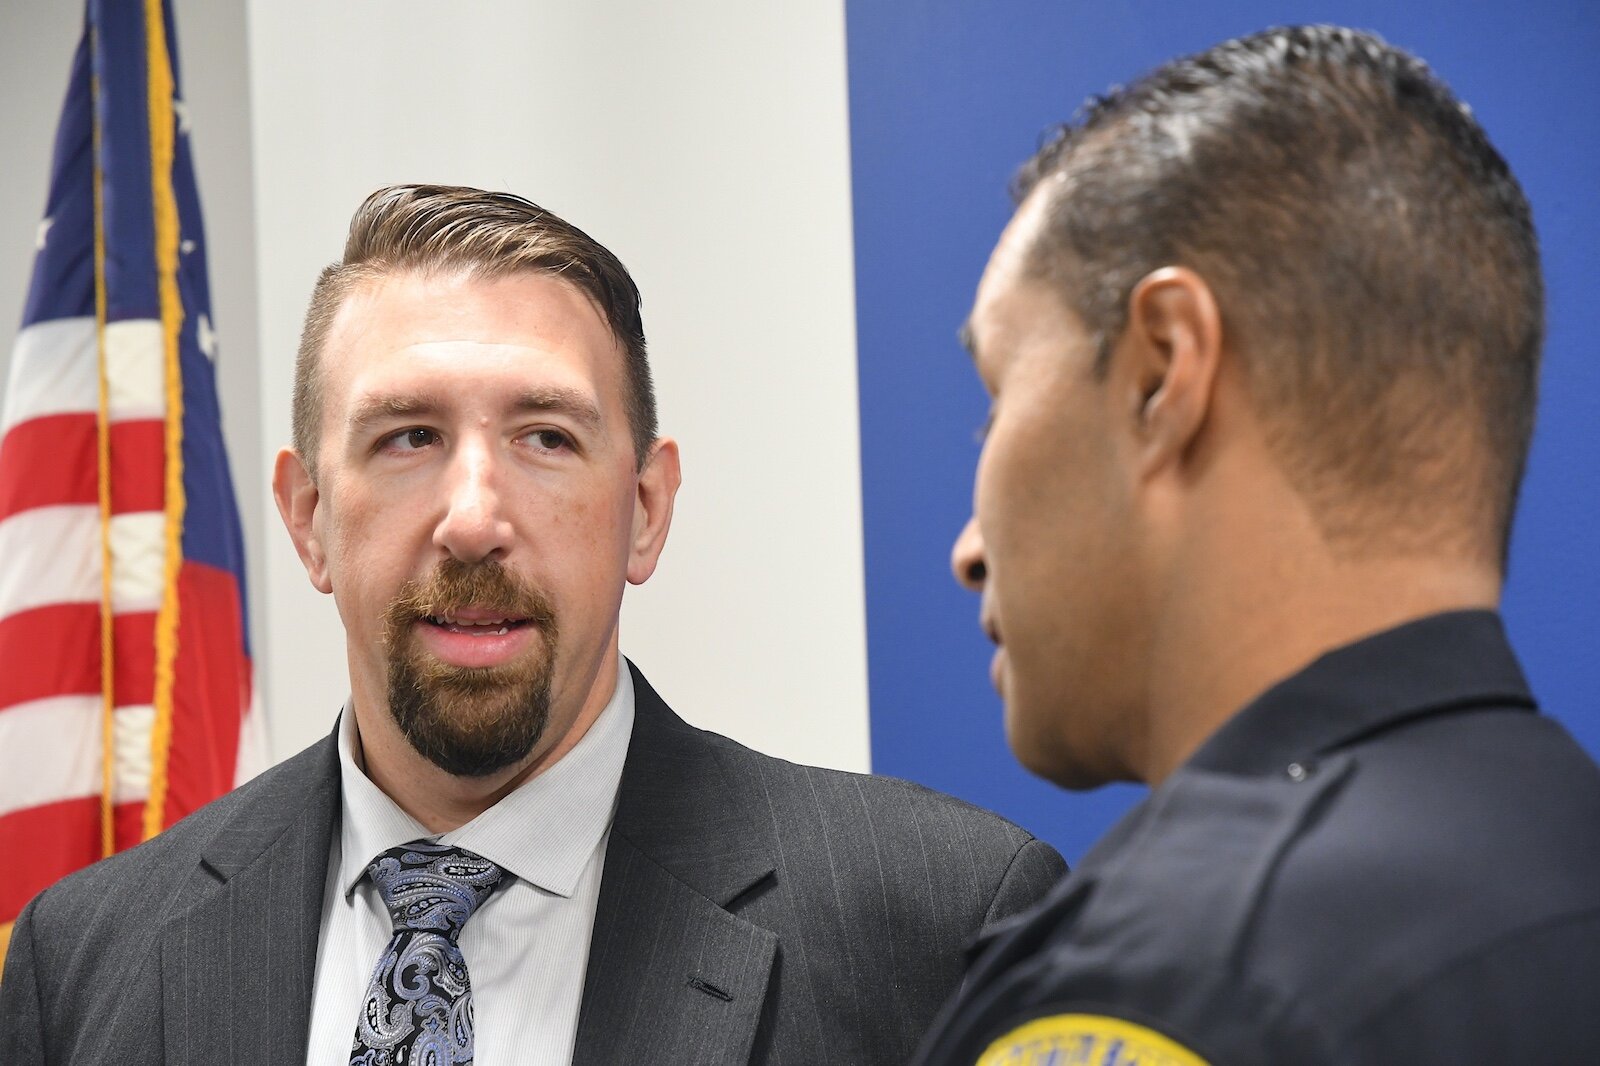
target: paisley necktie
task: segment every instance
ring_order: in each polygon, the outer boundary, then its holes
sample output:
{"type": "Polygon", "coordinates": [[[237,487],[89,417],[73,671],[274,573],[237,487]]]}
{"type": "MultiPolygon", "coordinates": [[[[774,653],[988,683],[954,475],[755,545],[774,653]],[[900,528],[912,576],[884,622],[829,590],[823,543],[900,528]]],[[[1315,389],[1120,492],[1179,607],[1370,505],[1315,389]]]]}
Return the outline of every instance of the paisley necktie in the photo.
{"type": "Polygon", "coordinates": [[[495,890],[506,873],[497,865],[464,849],[418,840],[384,852],[368,865],[367,874],[383,898],[393,922],[393,935],[377,963],[367,989],[352,1046],[350,1066],[459,1066],[473,1062],[474,1053],[473,1000],[465,961],[457,943],[462,928],[480,904],[495,890]]]}

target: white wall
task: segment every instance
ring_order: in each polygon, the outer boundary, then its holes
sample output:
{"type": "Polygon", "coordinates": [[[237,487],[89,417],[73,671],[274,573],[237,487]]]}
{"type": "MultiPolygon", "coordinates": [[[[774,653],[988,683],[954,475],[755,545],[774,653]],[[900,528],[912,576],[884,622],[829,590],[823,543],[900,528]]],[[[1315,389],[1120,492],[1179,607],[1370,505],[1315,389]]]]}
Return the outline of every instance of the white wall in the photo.
{"type": "MultiPolygon", "coordinates": [[[[310,589],[270,506],[264,473],[287,435],[292,359],[303,307],[317,269],[338,255],[350,212],[379,183],[427,180],[509,189],[548,205],[608,244],[629,266],[642,288],[664,429],[683,444],[685,481],[665,559],[651,583],[626,594],[622,646],[689,720],[798,761],[867,768],[866,684],[843,5],[642,0],[481,0],[447,7],[415,0],[179,0],[176,7],[223,344],[223,398],[252,564],[253,621],[275,756],[282,758],[325,733],[347,689],[341,630],[331,602],[310,589]]],[[[18,308],[48,168],[48,142],[82,12],[73,1],[2,0],[0,136],[11,147],[0,217],[0,308],[18,308]]]]}

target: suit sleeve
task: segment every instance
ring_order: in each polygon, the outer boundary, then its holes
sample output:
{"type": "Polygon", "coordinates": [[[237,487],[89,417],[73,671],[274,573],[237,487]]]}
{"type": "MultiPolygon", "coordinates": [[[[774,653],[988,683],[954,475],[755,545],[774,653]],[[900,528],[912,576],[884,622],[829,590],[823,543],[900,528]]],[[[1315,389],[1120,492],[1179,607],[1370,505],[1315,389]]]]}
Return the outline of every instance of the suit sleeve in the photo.
{"type": "Polygon", "coordinates": [[[40,1001],[32,932],[32,916],[35,903],[29,903],[15,923],[7,952],[3,978],[0,982],[0,1062],[10,1066],[44,1066],[45,1058],[40,1001]]]}
{"type": "Polygon", "coordinates": [[[994,923],[1027,909],[1044,897],[1067,872],[1067,865],[1058,852],[1048,844],[1038,839],[1030,839],[1016,853],[1003,876],[984,918],[985,924],[994,923]]]}

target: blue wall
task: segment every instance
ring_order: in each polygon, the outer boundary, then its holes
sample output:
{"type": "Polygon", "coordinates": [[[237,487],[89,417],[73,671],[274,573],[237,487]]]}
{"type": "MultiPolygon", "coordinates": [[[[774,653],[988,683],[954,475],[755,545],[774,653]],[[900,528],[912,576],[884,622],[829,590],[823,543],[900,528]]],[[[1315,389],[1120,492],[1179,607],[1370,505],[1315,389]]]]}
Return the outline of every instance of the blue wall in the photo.
{"type": "Polygon", "coordinates": [[[1600,300],[1587,290],[1600,269],[1600,5],[1588,2],[1263,3],[1252,0],[1060,2],[848,0],[848,14],[873,770],[912,778],[999,811],[1054,843],[1073,861],[1141,793],[1129,785],[1078,795],[1061,792],[1018,769],[1004,743],[999,702],[988,683],[989,647],[976,626],[977,600],[952,584],[947,563],[950,543],[967,516],[985,398],[955,337],[990,249],[1009,216],[1006,182],[1048,127],[1069,117],[1084,99],[1172,57],[1277,23],[1334,22],[1371,29],[1424,57],[1472,107],[1525,186],[1540,227],[1549,292],[1549,328],[1539,425],[1515,537],[1505,614],[1537,694],[1593,752],[1600,752],[1599,574],[1594,525],[1600,502],[1600,360],[1591,348],[1600,331],[1600,300]]]}

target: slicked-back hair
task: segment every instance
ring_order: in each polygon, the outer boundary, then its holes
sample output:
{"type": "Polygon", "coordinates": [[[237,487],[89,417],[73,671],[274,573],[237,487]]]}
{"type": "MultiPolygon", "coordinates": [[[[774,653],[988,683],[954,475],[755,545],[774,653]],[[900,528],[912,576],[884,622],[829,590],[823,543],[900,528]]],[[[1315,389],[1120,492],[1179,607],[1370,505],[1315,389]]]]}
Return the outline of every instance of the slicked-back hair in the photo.
{"type": "Polygon", "coordinates": [[[536,204],[514,194],[451,186],[393,185],[374,191],[353,215],[342,259],[325,268],[316,281],[304,324],[296,362],[292,416],[292,443],[314,478],[317,472],[324,386],[322,355],[333,320],[350,292],[363,281],[406,273],[429,274],[464,271],[476,279],[491,280],[521,273],[552,275],[577,287],[602,314],[623,353],[626,410],[637,464],[641,468],[657,433],[656,405],[640,311],[641,295],[627,270],[612,252],[578,228],[536,204]]]}
{"type": "Polygon", "coordinates": [[[1014,197],[1048,196],[1044,223],[1031,251],[1035,275],[1050,279],[1100,344],[1099,373],[1125,326],[1130,294],[1142,278],[1164,265],[1188,265],[1205,279],[1217,296],[1227,340],[1239,355],[1249,395],[1289,476],[1329,537],[1409,536],[1424,545],[1452,535],[1503,557],[1532,430],[1543,327],[1543,286],[1530,207],[1510,170],[1468,110],[1420,60],[1365,32],[1314,25],[1267,30],[1174,62],[1089,103],[1074,123],[1061,127],[1016,177],[1014,197]]]}

